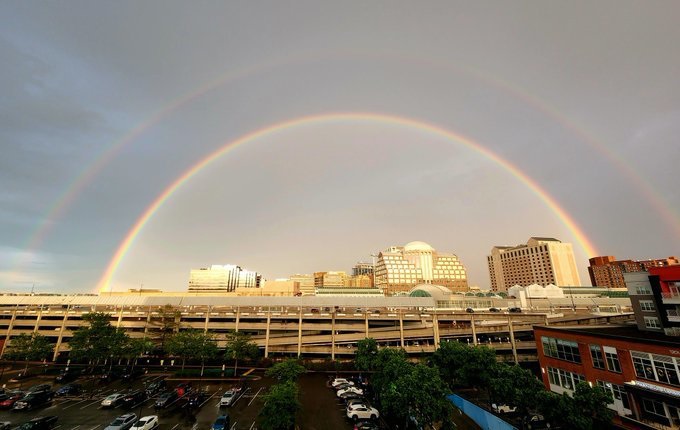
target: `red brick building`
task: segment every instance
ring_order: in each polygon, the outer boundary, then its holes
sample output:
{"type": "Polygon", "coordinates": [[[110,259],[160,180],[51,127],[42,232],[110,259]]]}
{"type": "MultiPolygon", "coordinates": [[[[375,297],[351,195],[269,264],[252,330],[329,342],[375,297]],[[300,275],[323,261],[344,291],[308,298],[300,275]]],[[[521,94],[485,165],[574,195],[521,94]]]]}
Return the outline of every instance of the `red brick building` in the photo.
{"type": "Polygon", "coordinates": [[[597,256],[589,259],[589,265],[588,270],[592,285],[595,286],[609,288],[625,288],[626,284],[624,278],[624,273],[642,271],[646,271],[653,267],[660,267],[680,264],[680,262],[677,257],[673,256],[663,259],[635,260],[616,260],[614,256],[597,256]]]}
{"type": "Polygon", "coordinates": [[[634,326],[608,326],[603,327],[577,327],[569,328],[547,327],[535,327],[535,337],[537,341],[537,351],[544,384],[549,390],[559,393],[572,393],[576,384],[583,381],[593,386],[598,385],[611,392],[615,402],[609,406],[617,412],[616,423],[628,429],[670,429],[680,427],[680,338],[667,336],[662,333],[641,332],[634,326]]]}

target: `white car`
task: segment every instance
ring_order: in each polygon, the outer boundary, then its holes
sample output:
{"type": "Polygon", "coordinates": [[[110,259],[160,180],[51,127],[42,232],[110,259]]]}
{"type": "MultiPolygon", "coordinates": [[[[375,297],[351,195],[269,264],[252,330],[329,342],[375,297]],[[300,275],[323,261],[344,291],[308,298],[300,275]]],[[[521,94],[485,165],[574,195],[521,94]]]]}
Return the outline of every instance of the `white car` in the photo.
{"type": "Polygon", "coordinates": [[[354,407],[347,409],[347,417],[355,421],[361,419],[367,419],[374,420],[379,417],[379,413],[377,409],[366,405],[357,405],[354,407]]]}
{"type": "Polygon", "coordinates": [[[220,400],[220,406],[230,406],[234,404],[238,399],[240,395],[240,390],[236,388],[232,388],[232,389],[227,390],[223,395],[220,400]]]}
{"type": "Polygon", "coordinates": [[[129,430],[152,430],[158,428],[159,424],[159,418],[155,414],[151,416],[147,416],[143,417],[132,426],[129,430]]]}
{"type": "Polygon", "coordinates": [[[492,404],[492,409],[496,412],[501,414],[508,413],[512,413],[516,411],[517,409],[516,407],[512,407],[508,405],[503,405],[492,404]]]}
{"type": "Polygon", "coordinates": [[[102,400],[101,405],[101,406],[106,408],[111,407],[115,407],[122,402],[122,401],[125,396],[123,394],[119,393],[115,393],[108,396],[104,399],[102,400]]]}
{"type": "Polygon", "coordinates": [[[346,393],[352,392],[361,395],[363,395],[363,389],[352,386],[351,386],[344,389],[338,391],[336,394],[338,397],[342,397],[343,394],[346,393]]]}
{"type": "Polygon", "coordinates": [[[336,387],[342,384],[347,384],[354,385],[354,382],[345,378],[336,378],[331,382],[331,386],[335,388],[336,387]]]}

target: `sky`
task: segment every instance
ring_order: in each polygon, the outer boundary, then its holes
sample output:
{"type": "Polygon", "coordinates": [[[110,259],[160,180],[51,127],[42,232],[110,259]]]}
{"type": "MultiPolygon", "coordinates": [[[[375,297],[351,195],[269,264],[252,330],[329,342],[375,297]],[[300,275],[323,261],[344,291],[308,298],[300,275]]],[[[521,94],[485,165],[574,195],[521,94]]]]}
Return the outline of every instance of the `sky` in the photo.
{"type": "Polygon", "coordinates": [[[493,246],[525,243],[530,236],[551,236],[573,244],[582,284],[588,285],[587,260],[591,253],[638,259],[680,255],[680,189],[678,182],[680,119],[680,3],[674,1],[468,2],[445,1],[241,2],[185,1],[51,2],[9,0],[0,7],[0,291],[69,293],[96,291],[104,279],[115,292],[142,286],[170,291],[186,291],[190,269],[216,264],[236,264],[272,279],[316,271],[345,270],[385,248],[417,240],[428,242],[438,251],[455,253],[467,268],[470,285],[489,286],[486,256],[493,246]],[[187,176],[187,172],[220,149],[224,152],[187,176]]]}

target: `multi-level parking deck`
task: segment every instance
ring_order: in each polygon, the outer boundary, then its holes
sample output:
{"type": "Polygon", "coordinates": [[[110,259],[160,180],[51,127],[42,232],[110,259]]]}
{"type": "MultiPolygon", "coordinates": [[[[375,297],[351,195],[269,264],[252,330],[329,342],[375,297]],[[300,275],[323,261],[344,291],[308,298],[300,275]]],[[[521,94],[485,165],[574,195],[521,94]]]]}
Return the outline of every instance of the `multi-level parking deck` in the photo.
{"type": "Polygon", "coordinates": [[[263,351],[265,357],[277,355],[330,357],[334,359],[353,356],[358,341],[367,337],[375,338],[380,346],[401,346],[410,354],[416,355],[434,351],[441,342],[454,339],[473,344],[483,343],[497,350],[502,360],[535,360],[536,347],[533,338],[533,325],[574,324],[586,318],[585,322],[598,324],[629,319],[631,315],[589,316],[573,314],[571,319],[559,313],[546,312],[492,312],[487,308],[478,308],[473,313],[460,309],[436,309],[434,299],[426,297],[242,297],[170,295],[166,296],[103,296],[0,296],[0,334],[5,340],[23,333],[39,333],[48,337],[55,344],[53,360],[69,350],[68,343],[74,331],[85,324],[81,316],[92,311],[108,313],[114,326],[124,328],[131,337],[159,338],[165,329],[179,330],[196,329],[211,332],[219,346],[225,346],[227,332],[238,331],[247,332],[263,351]]]}

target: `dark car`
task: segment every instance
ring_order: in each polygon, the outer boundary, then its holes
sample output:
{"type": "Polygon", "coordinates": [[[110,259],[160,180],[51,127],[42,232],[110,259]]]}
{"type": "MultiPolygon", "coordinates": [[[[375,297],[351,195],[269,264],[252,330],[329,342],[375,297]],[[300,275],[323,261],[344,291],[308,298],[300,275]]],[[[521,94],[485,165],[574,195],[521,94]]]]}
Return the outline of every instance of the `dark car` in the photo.
{"type": "Polygon", "coordinates": [[[466,312],[469,313],[473,313],[476,311],[473,308],[469,307],[467,309],[466,307],[466,312]]]}
{"type": "Polygon", "coordinates": [[[192,384],[189,382],[185,383],[180,383],[176,386],[175,390],[178,395],[180,397],[184,395],[192,390],[192,384]]]}
{"type": "Polygon", "coordinates": [[[222,415],[217,418],[213,424],[211,428],[211,430],[225,430],[229,428],[230,423],[230,419],[228,415],[222,415]]]}
{"type": "Polygon", "coordinates": [[[207,392],[203,391],[193,391],[185,396],[186,401],[184,406],[192,409],[196,409],[200,407],[209,396],[207,392]]]}
{"type": "Polygon", "coordinates": [[[364,396],[355,392],[349,391],[351,392],[346,392],[340,395],[339,398],[343,401],[354,399],[364,398],[364,396]]]}
{"type": "Polygon", "coordinates": [[[495,307],[491,307],[490,309],[489,307],[489,312],[491,312],[495,313],[500,312],[500,309],[495,307]]]}
{"type": "Polygon", "coordinates": [[[79,384],[67,384],[63,386],[56,390],[55,395],[58,396],[73,396],[78,395],[82,393],[82,386],[79,384]]]}
{"type": "Polygon", "coordinates": [[[49,430],[55,427],[57,422],[58,418],[57,416],[47,416],[43,417],[36,417],[27,422],[18,426],[13,430],[49,430]]]}
{"type": "Polygon", "coordinates": [[[511,307],[507,310],[511,313],[521,313],[522,311],[523,310],[519,307],[511,307]]]}
{"type": "Polygon", "coordinates": [[[77,379],[82,373],[78,371],[72,369],[68,369],[70,370],[65,370],[61,372],[55,377],[55,381],[61,383],[73,381],[77,379]]]}
{"type": "Polygon", "coordinates": [[[129,368],[125,370],[122,374],[121,379],[125,381],[131,381],[143,375],[144,371],[141,369],[137,367],[133,368],[129,368]]]}
{"type": "Polygon", "coordinates": [[[110,382],[116,379],[120,378],[121,374],[119,370],[114,368],[100,375],[99,380],[104,383],[109,382],[110,382]]]}
{"type": "Polygon", "coordinates": [[[146,388],[146,392],[149,397],[163,390],[167,387],[167,382],[163,379],[159,380],[157,380],[149,384],[146,388]]]}
{"type": "Polygon", "coordinates": [[[29,410],[46,405],[52,401],[53,395],[51,391],[41,391],[27,394],[25,397],[19,400],[14,403],[13,410],[29,410]]]}
{"type": "Polygon", "coordinates": [[[176,391],[169,391],[161,394],[158,398],[155,403],[155,409],[163,409],[167,408],[177,400],[179,396],[176,391]]]}
{"type": "Polygon", "coordinates": [[[146,395],[145,391],[141,390],[136,390],[126,394],[122,401],[123,407],[127,408],[131,408],[137,405],[142,401],[146,400],[146,395]]]}
{"type": "Polygon", "coordinates": [[[21,391],[16,391],[7,393],[6,394],[8,397],[5,399],[0,401],[0,408],[5,409],[9,409],[13,407],[15,403],[16,402],[21,399],[25,396],[25,393],[21,391]]]}
{"type": "Polygon", "coordinates": [[[38,384],[32,386],[27,390],[27,394],[41,392],[46,392],[51,391],[52,387],[51,385],[47,384],[38,384]]]}

